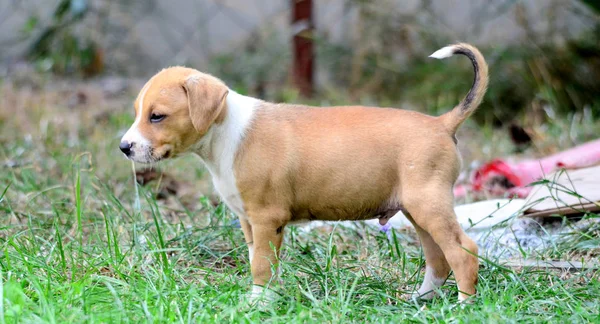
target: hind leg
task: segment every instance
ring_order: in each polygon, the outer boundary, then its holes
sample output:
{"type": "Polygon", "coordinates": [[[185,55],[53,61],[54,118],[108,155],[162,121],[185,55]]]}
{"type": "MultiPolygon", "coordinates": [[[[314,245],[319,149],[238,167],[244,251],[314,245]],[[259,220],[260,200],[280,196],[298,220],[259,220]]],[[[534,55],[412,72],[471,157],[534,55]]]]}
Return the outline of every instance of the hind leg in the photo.
{"type": "MultiPolygon", "coordinates": [[[[414,223],[430,236],[442,253],[453,272],[459,289],[459,301],[463,301],[476,292],[476,288],[478,269],[477,246],[464,232],[458,222],[453,209],[453,199],[451,191],[441,185],[430,183],[407,195],[403,200],[403,205],[411,216],[414,223]]],[[[433,263],[438,262],[437,269],[447,271],[441,265],[439,251],[432,243],[428,242],[430,257],[427,261],[431,259],[433,263]]],[[[445,272],[437,272],[438,275],[445,272]]],[[[432,270],[432,274],[437,273],[432,270]]]]}
{"type": "Polygon", "coordinates": [[[425,255],[426,263],[425,275],[422,283],[419,289],[409,297],[418,297],[424,299],[431,299],[437,295],[436,289],[440,287],[444,284],[451,269],[441,249],[429,234],[414,221],[410,214],[406,213],[406,217],[411,221],[420,239],[423,250],[425,255]]]}

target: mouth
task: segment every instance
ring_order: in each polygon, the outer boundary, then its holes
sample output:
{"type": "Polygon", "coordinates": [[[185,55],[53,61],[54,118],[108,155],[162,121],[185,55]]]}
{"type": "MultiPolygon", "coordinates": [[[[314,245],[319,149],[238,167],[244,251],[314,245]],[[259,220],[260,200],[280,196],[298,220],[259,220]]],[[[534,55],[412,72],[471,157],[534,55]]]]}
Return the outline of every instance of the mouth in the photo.
{"type": "Polygon", "coordinates": [[[174,157],[172,148],[168,148],[161,154],[162,149],[156,149],[152,147],[146,147],[144,148],[140,148],[137,150],[133,150],[124,155],[127,159],[137,163],[148,164],[154,163],[170,158],[174,157]]]}
{"type": "Polygon", "coordinates": [[[124,154],[124,155],[127,159],[137,163],[147,164],[154,163],[160,161],[164,157],[157,157],[159,158],[153,156],[152,152],[145,152],[142,154],[136,154],[139,152],[133,153],[129,154],[124,154]]]}
{"type": "Polygon", "coordinates": [[[171,157],[172,150],[171,149],[167,149],[162,155],[158,156],[156,156],[154,149],[150,149],[149,156],[148,160],[150,160],[150,162],[158,162],[167,159],[171,157]]]}
{"type": "Polygon", "coordinates": [[[127,158],[135,162],[147,164],[152,163],[156,163],[169,158],[172,157],[172,151],[168,150],[163,154],[159,156],[156,156],[154,150],[151,149],[148,153],[143,155],[136,159],[136,155],[130,156],[127,158]]]}

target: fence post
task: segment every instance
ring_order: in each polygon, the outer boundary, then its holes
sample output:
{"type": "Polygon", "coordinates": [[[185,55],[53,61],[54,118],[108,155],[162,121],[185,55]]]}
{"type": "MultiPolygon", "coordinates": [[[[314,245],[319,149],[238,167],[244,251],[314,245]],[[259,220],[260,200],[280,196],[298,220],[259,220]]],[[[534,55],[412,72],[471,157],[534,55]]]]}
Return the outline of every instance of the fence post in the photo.
{"type": "Polygon", "coordinates": [[[292,0],[292,21],[293,47],[293,82],[299,90],[301,94],[308,97],[312,95],[313,91],[313,63],[314,59],[313,36],[313,31],[314,27],[312,14],[313,4],[313,0],[292,0]]]}

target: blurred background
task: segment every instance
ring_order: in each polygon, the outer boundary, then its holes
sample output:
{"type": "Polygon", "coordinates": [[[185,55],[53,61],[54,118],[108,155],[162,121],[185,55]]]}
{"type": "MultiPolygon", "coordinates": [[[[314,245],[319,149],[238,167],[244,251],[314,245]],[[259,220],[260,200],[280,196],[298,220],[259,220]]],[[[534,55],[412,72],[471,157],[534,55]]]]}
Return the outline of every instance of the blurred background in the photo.
{"type": "Polygon", "coordinates": [[[146,80],[162,68],[174,65],[185,65],[216,75],[238,92],[272,101],[299,102],[317,105],[357,104],[406,108],[436,115],[450,110],[468,91],[473,78],[471,64],[465,57],[441,61],[429,59],[428,55],[449,43],[468,42],[478,47],[489,62],[491,81],[481,109],[459,130],[459,145],[468,169],[500,156],[544,156],[595,138],[600,130],[597,120],[600,115],[600,2],[592,0],[464,0],[458,5],[454,1],[378,0],[176,0],[172,1],[86,0],[0,0],[0,140],[7,165],[25,165],[44,160],[43,156],[27,157],[41,152],[69,160],[83,152],[90,152],[90,160],[99,174],[127,176],[128,164],[124,161],[114,168],[109,167],[122,158],[117,149],[119,139],[133,121],[133,100],[146,80]]]}
{"type": "Polygon", "coordinates": [[[461,41],[472,43],[481,48],[490,65],[491,77],[490,90],[477,120],[498,125],[510,122],[526,111],[539,114],[550,105],[557,113],[590,110],[593,115],[599,112],[598,95],[600,89],[599,2],[594,0],[464,0],[459,7],[455,1],[384,0],[380,1],[348,0],[250,0],[177,0],[173,1],[83,0],[2,0],[0,4],[0,58],[3,77],[19,74],[20,62],[32,63],[36,71],[83,79],[109,75],[114,76],[147,78],[162,68],[173,65],[187,65],[216,75],[240,91],[271,100],[292,100],[296,90],[312,98],[377,105],[391,105],[437,113],[453,106],[468,88],[472,73],[466,60],[438,63],[427,59],[427,55],[446,44],[461,41]],[[310,77],[306,71],[306,64],[313,64],[310,77]]]}

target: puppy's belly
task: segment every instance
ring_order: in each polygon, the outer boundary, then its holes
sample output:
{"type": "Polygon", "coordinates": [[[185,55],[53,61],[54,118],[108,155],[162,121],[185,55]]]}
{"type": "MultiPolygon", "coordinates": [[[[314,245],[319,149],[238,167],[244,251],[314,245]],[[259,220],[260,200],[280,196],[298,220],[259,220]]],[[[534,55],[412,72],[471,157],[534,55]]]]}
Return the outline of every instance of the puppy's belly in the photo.
{"type": "Polygon", "coordinates": [[[402,209],[401,204],[385,202],[378,205],[372,206],[358,204],[354,205],[309,206],[302,208],[294,208],[292,211],[292,221],[295,222],[311,221],[315,220],[330,221],[359,220],[365,220],[378,218],[385,221],[383,224],[402,209]]]}

